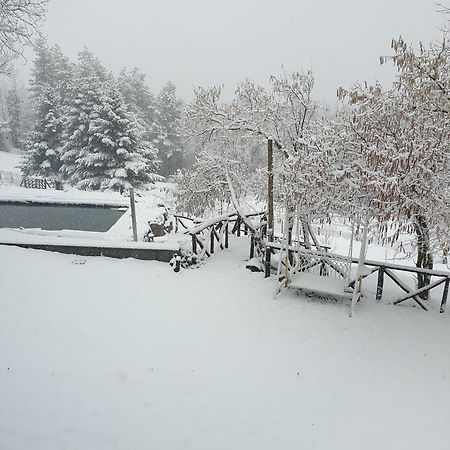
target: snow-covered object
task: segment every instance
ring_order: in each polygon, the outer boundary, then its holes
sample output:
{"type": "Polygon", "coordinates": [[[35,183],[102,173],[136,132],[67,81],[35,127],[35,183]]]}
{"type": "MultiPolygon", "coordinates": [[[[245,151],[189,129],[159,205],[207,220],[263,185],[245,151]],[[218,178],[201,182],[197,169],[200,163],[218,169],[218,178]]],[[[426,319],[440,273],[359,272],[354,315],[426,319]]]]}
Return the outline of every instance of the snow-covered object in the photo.
{"type": "Polygon", "coordinates": [[[273,140],[276,151],[275,164],[275,175],[278,177],[276,195],[284,174],[279,170],[281,161],[293,154],[301,154],[302,150],[316,106],[311,97],[314,81],[312,72],[295,72],[291,74],[283,73],[279,76],[272,76],[268,87],[261,86],[248,80],[238,84],[235,97],[230,103],[221,100],[221,88],[200,88],[196,90],[196,99],[187,107],[186,118],[186,130],[189,135],[202,138],[196,163],[192,170],[180,179],[181,192],[187,204],[191,196],[191,204],[196,198],[201,207],[209,206],[216,200],[233,203],[232,195],[233,191],[238,201],[249,192],[261,198],[266,198],[266,180],[267,176],[265,150],[269,138],[273,140]],[[261,161],[255,161],[252,157],[251,148],[258,148],[258,154],[265,156],[261,161]],[[204,173],[208,174],[202,180],[201,176],[204,173]]]}
{"type": "Polygon", "coordinates": [[[37,230],[37,232],[8,229],[0,229],[0,242],[4,244],[27,244],[65,246],[82,247],[86,246],[90,247],[109,248],[144,249],[167,250],[178,252],[180,249],[179,244],[168,242],[135,242],[119,240],[106,239],[94,232],[92,237],[90,232],[83,232],[76,235],[72,232],[68,233],[62,232],[52,233],[50,232],[44,233],[37,230]]]}
{"type": "Polygon", "coordinates": [[[27,153],[22,164],[22,170],[24,174],[50,178],[60,178],[59,170],[61,165],[62,131],[65,112],[68,98],[67,94],[72,75],[72,66],[64,55],[58,46],[49,47],[46,41],[41,40],[36,48],[36,55],[31,82],[31,89],[34,114],[33,130],[27,145],[27,153]]]}
{"type": "Polygon", "coordinates": [[[92,205],[118,207],[129,207],[129,199],[115,192],[87,192],[74,189],[70,189],[63,191],[59,191],[47,189],[26,189],[14,186],[0,186],[0,201],[5,202],[21,202],[36,203],[59,204],[82,205],[92,205]]]}
{"type": "Polygon", "coordinates": [[[96,59],[86,50],[80,54],[74,87],[71,92],[70,107],[65,119],[63,134],[64,144],[61,169],[68,182],[82,189],[97,190],[112,189],[122,191],[131,187],[137,187],[161,179],[155,173],[157,152],[154,146],[144,139],[144,126],[138,118],[127,106],[123,97],[113,79],[104,73],[104,69],[96,59]]]}

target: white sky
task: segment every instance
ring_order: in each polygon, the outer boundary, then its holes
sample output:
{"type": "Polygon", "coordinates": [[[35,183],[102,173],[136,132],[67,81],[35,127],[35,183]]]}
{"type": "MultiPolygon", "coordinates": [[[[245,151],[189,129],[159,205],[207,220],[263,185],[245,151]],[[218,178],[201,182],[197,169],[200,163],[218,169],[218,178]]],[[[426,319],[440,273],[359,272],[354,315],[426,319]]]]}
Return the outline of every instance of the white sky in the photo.
{"type": "Polygon", "coordinates": [[[388,81],[394,72],[389,66],[379,66],[378,56],[390,54],[390,39],[401,35],[411,42],[426,41],[439,38],[443,18],[435,12],[439,8],[434,1],[424,0],[221,0],[50,0],[48,19],[44,29],[51,43],[57,43],[70,58],[75,59],[77,52],[86,45],[101,58],[105,65],[116,72],[123,66],[138,67],[146,73],[152,90],[157,91],[169,79],[176,84],[179,94],[187,100],[193,97],[193,87],[224,84],[228,95],[233,92],[237,81],[249,78],[265,84],[271,73],[279,73],[283,64],[287,71],[311,67],[316,76],[316,97],[333,104],[334,100],[337,86],[347,87],[357,81],[388,81]]]}

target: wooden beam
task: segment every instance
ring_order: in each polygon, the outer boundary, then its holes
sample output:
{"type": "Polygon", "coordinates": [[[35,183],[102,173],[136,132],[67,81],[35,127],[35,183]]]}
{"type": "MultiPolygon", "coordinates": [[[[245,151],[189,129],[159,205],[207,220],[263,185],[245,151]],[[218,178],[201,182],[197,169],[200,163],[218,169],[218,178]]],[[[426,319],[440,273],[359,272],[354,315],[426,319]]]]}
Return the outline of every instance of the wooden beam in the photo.
{"type": "Polygon", "coordinates": [[[448,277],[445,282],[445,284],[442,298],[441,303],[440,309],[440,313],[444,313],[446,306],[448,295],[449,290],[450,280],[448,277]]]}
{"type": "Polygon", "coordinates": [[[270,276],[271,272],[271,251],[269,247],[267,247],[265,253],[265,278],[271,277],[270,276]]]}
{"type": "Polygon", "coordinates": [[[229,222],[227,222],[225,228],[225,248],[229,249],[229,222]]]}
{"type": "Polygon", "coordinates": [[[268,238],[269,242],[273,242],[274,238],[274,184],[273,161],[273,143],[272,139],[268,139],[268,144],[267,148],[268,152],[267,162],[268,178],[268,215],[267,219],[268,223],[268,238]]]}
{"type": "Polygon", "coordinates": [[[446,282],[447,279],[443,278],[445,279],[440,279],[421,288],[409,294],[394,302],[394,305],[398,304],[415,296],[417,296],[424,292],[428,291],[441,284],[445,282],[446,282]]]}
{"type": "MultiPolygon", "coordinates": [[[[412,292],[409,287],[402,282],[396,275],[392,273],[390,269],[385,269],[385,273],[403,290],[407,293],[409,294],[412,292]]],[[[428,310],[414,292],[412,296],[412,297],[419,305],[423,309],[427,312],[428,310]]]]}
{"type": "Polygon", "coordinates": [[[379,302],[381,302],[382,298],[384,282],[384,268],[382,267],[381,266],[378,270],[377,290],[376,291],[376,300],[379,302]]]}
{"type": "Polygon", "coordinates": [[[254,258],[255,248],[255,243],[254,236],[252,233],[250,241],[250,250],[249,259],[250,259],[254,258]]]}

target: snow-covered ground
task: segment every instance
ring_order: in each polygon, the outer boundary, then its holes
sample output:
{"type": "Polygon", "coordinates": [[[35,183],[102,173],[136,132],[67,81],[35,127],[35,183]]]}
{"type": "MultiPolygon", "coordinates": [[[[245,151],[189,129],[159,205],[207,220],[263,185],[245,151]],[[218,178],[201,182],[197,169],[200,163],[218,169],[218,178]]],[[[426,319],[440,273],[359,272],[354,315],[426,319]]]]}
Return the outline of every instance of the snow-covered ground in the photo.
{"type": "Polygon", "coordinates": [[[450,403],[450,316],[408,307],[393,307],[367,299],[360,303],[352,320],[348,318],[348,304],[319,302],[286,292],[273,299],[274,283],[244,269],[248,246],[247,238],[232,239],[230,249],[212,257],[199,269],[174,273],[166,263],[89,258],[81,265],[78,257],[0,246],[1,315],[0,320],[0,448],[7,450],[216,449],[284,449],[374,449],[449,449],[448,407],[450,403]]]}
{"type": "Polygon", "coordinates": [[[10,172],[14,174],[20,174],[20,170],[19,166],[21,162],[23,155],[22,153],[10,152],[4,152],[0,151],[0,170],[6,172],[10,172]]]}

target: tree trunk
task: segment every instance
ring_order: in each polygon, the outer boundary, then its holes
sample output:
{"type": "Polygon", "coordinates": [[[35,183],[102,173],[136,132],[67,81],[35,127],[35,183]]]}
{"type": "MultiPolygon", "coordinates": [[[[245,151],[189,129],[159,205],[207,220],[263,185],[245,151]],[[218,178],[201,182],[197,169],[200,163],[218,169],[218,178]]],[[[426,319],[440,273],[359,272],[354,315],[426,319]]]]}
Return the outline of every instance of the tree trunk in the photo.
{"type": "MultiPolygon", "coordinates": [[[[433,257],[430,246],[430,235],[428,226],[424,216],[420,215],[415,218],[414,225],[417,237],[417,243],[418,251],[416,265],[417,268],[433,269],[433,257]]],[[[431,279],[431,275],[418,273],[418,289],[419,289],[430,284],[431,279]]],[[[429,294],[429,290],[418,295],[424,300],[428,300],[429,294]]]]}

